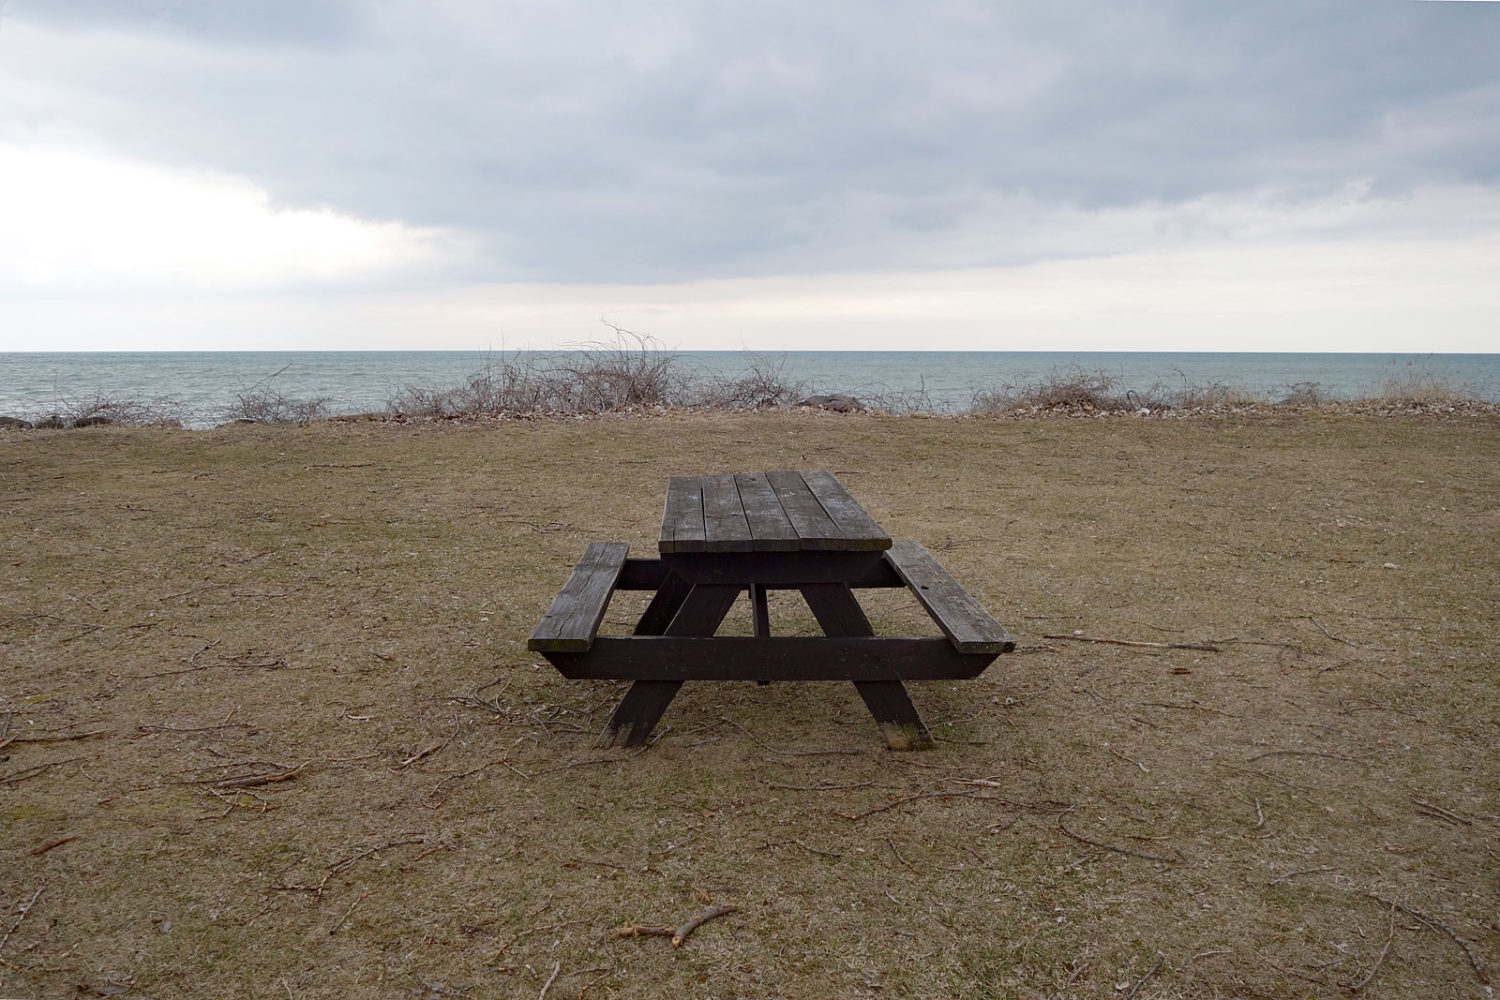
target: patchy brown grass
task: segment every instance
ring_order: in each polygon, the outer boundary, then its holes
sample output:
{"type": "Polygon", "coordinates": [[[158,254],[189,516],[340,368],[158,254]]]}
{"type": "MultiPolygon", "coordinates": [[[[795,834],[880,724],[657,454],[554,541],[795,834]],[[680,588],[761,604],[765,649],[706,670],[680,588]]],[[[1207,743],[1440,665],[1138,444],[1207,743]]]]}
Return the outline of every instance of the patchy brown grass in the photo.
{"type": "MultiPolygon", "coordinates": [[[[0,995],[215,997],[789,997],[1296,996],[1477,997],[1500,972],[1500,737],[1494,613],[1500,573],[1500,423],[1490,416],[1278,416],[1210,421],[1009,420],[705,414],[668,418],[488,424],[241,426],[206,432],[101,428],[0,439],[0,995]],[[525,651],[525,637],[588,540],[621,539],[649,554],[668,474],[784,467],[830,467],[895,536],[922,539],[1023,644],[976,681],[914,685],[913,697],[943,743],[928,754],[889,753],[849,685],[688,684],[646,753],[591,749],[619,687],[563,680],[525,651]],[[737,907],[675,948],[661,937],[613,938],[619,925],[675,926],[712,904],[737,907]],[[1096,645],[1047,635],[1215,644],[1221,652],[1096,645]]],[[[877,627],[904,632],[922,620],[899,596],[877,594],[877,627]]],[[[810,619],[788,599],[773,607],[780,630],[807,630],[810,619]]],[[[623,594],[606,627],[627,629],[633,606],[623,594]]]]}

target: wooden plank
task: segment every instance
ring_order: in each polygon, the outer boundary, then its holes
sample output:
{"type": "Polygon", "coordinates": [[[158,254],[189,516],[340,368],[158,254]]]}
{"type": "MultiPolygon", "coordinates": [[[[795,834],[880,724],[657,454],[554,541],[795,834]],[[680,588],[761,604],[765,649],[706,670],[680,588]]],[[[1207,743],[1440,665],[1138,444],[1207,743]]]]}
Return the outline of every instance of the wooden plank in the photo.
{"type": "Polygon", "coordinates": [[[697,637],[599,636],[589,652],[548,652],[543,655],[569,679],[598,679],[668,681],[712,680],[831,681],[876,681],[969,679],[980,675],[997,654],[963,654],[944,637],[697,637]]]}
{"type": "MultiPolygon", "coordinates": [[[[632,558],[626,560],[622,573],[616,585],[616,590],[641,590],[654,591],[659,589],[665,582],[670,574],[664,562],[659,559],[646,559],[632,558]]],[[[886,566],[880,568],[894,580],[896,585],[905,586],[886,566]]]]}
{"type": "Polygon", "coordinates": [[[769,610],[766,587],[760,585],[752,585],[749,589],[749,594],[752,610],[753,634],[758,637],[770,637],[770,627],[769,610]]]}
{"type": "Polygon", "coordinates": [[[560,592],[529,638],[528,649],[539,652],[556,651],[587,651],[594,641],[597,630],[626,560],[628,546],[625,542],[590,543],[560,592]]]}
{"type": "Polygon", "coordinates": [[[699,477],[670,477],[658,550],[663,554],[682,552],[702,552],[706,550],[706,533],[703,508],[702,481],[699,477]]]}
{"type": "Polygon", "coordinates": [[[754,542],[754,551],[797,551],[800,546],[798,534],[769,481],[761,474],[738,474],[734,478],[754,542]]]}
{"type": "Polygon", "coordinates": [[[937,561],[920,543],[913,540],[900,540],[885,555],[885,560],[906,583],[959,652],[974,653],[1005,653],[1014,650],[1015,640],[937,561]]]}
{"type": "Polygon", "coordinates": [[[843,535],[813,494],[800,473],[788,469],[764,473],[764,478],[772,487],[784,511],[798,536],[800,548],[806,550],[837,550],[846,547],[843,535]]]}
{"type": "Polygon", "coordinates": [[[703,513],[706,538],[706,551],[712,553],[743,552],[754,551],[754,542],[734,475],[701,476],[703,513]]]}
{"type": "Polygon", "coordinates": [[[675,574],[667,574],[657,589],[634,630],[636,635],[660,635],[665,633],[691,592],[691,585],[675,574]]]}
{"type": "Polygon", "coordinates": [[[877,550],[889,549],[891,538],[878,523],[844,488],[833,475],[825,470],[808,470],[801,473],[804,482],[837,527],[848,549],[877,550]]]}
{"type": "MultiPolygon", "coordinates": [[[[656,591],[662,588],[672,574],[663,559],[628,558],[616,586],[616,590],[656,591]]],[[[905,588],[906,584],[881,557],[884,553],[873,556],[877,561],[858,567],[853,577],[846,568],[838,571],[836,579],[847,582],[856,589],[888,588],[905,588]]],[[[796,583],[784,582],[765,582],[766,589],[797,589],[802,583],[814,581],[800,581],[796,583]]],[[[870,554],[854,554],[861,557],[870,554]]]]}
{"type": "Polygon", "coordinates": [[[743,586],[761,584],[775,587],[825,582],[846,582],[868,578],[882,562],[883,552],[833,551],[800,551],[796,552],[740,552],[724,558],[706,557],[702,554],[675,554],[662,557],[670,570],[693,583],[733,583],[743,586]]]}
{"type": "Polygon", "coordinates": [[[801,587],[801,593],[825,634],[829,636],[869,636],[874,634],[869,621],[848,587],[840,584],[818,584],[801,587]]]}

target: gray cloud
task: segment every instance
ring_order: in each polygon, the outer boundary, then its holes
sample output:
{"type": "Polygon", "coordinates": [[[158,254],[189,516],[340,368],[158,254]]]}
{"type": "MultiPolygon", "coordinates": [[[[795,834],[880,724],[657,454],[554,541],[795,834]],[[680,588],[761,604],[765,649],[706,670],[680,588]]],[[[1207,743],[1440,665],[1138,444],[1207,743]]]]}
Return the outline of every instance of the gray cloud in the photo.
{"type": "Polygon", "coordinates": [[[660,280],[855,267],[915,267],[1025,260],[1035,249],[1007,238],[1014,202],[1098,210],[1267,190],[1289,199],[1318,197],[1362,179],[1395,196],[1423,183],[1500,184],[1500,5],[1447,3],[1261,4],[1002,5],[984,2],[660,3],[625,12],[616,4],[437,2],[419,5],[318,2],[15,0],[0,31],[0,78],[26,79],[25,95],[0,115],[0,133],[63,126],[140,157],[242,173],[289,205],[328,205],[367,217],[467,229],[486,250],[468,277],[573,281],[660,280]]]}
{"type": "Polygon", "coordinates": [[[241,44],[302,44],[325,45],[352,40],[363,20],[360,5],[352,0],[15,0],[14,5],[0,5],[11,16],[67,30],[105,30],[120,29],[176,33],[220,43],[241,44]]]}

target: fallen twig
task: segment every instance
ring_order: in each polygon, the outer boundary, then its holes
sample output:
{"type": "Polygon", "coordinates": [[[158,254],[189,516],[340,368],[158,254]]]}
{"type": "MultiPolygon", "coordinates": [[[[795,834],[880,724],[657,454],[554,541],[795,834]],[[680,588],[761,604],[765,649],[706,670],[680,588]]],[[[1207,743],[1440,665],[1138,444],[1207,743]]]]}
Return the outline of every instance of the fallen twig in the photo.
{"type": "Polygon", "coordinates": [[[366,850],[352,856],[330,864],[326,867],[332,872],[338,872],[346,869],[361,859],[394,847],[415,844],[425,844],[427,837],[423,835],[388,842],[366,850]]]}
{"type": "Polygon", "coordinates": [[[12,935],[29,913],[37,900],[46,888],[45,882],[36,891],[28,902],[21,908],[19,917],[11,926],[0,940],[0,950],[2,950],[12,935]]]}
{"type": "Polygon", "coordinates": [[[51,743],[77,741],[110,734],[112,730],[103,729],[81,733],[53,736],[13,736],[5,741],[6,745],[13,743],[51,743]]]}
{"type": "Polygon", "coordinates": [[[1293,878],[1309,875],[1340,870],[1336,867],[1323,865],[1315,868],[1290,871],[1266,883],[1271,886],[1289,882],[1293,878]]]}
{"type": "Polygon", "coordinates": [[[348,920],[358,905],[365,899],[377,893],[379,889],[372,889],[357,897],[336,923],[330,929],[327,933],[331,936],[337,933],[348,920]]]}
{"type": "Polygon", "coordinates": [[[812,785],[796,785],[762,781],[762,784],[769,788],[778,789],[804,791],[822,791],[839,790],[866,787],[873,785],[874,781],[867,781],[848,783],[812,785]]]}
{"type": "Polygon", "coordinates": [[[1173,649],[1221,652],[1220,647],[1206,643],[1164,643],[1145,641],[1126,640],[1070,634],[1044,634],[1042,638],[1077,641],[1100,644],[1106,644],[1137,648],[1173,649]]]}
{"type": "Polygon", "coordinates": [[[45,854],[53,849],[79,839],[79,835],[70,835],[57,838],[32,849],[29,853],[35,856],[40,856],[45,854]]]}
{"type": "Polygon", "coordinates": [[[721,905],[707,908],[677,928],[672,937],[673,946],[680,946],[698,927],[707,922],[738,911],[736,907],[721,905]]]}
{"type": "Polygon", "coordinates": [[[203,782],[219,789],[257,787],[268,784],[289,780],[304,770],[308,763],[304,762],[292,768],[282,771],[222,779],[217,781],[203,782]]]}
{"type": "Polygon", "coordinates": [[[1125,995],[1121,1000],[1131,1000],[1142,986],[1161,968],[1164,963],[1164,956],[1159,956],[1157,961],[1134,985],[1125,995]]]}
{"type": "Polygon", "coordinates": [[[46,763],[5,775],[0,776],[0,785],[15,784],[37,777],[49,769],[69,763],[89,759],[84,757],[75,757],[46,763]]]}
{"type": "Polygon", "coordinates": [[[1472,826],[1474,822],[1470,819],[1439,806],[1413,797],[1412,800],[1416,806],[1419,814],[1439,819],[1458,825],[1472,826]]]}
{"type": "Polygon", "coordinates": [[[1383,947],[1368,974],[1357,984],[1350,987],[1351,992],[1359,992],[1372,981],[1386,958],[1394,938],[1395,926],[1396,905],[1392,902],[1389,912],[1389,929],[1387,938],[1383,947]]]}
{"type": "Polygon", "coordinates": [[[1369,767],[1367,762],[1356,757],[1328,752],[1307,750],[1272,750],[1247,758],[1245,762],[1251,762],[1270,757],[1281,756],[1302,756],[1327,758],[1359,763],[1363,766],[1369,767]]]}
{"type": "Polygon", "coordinates": [[[1354,643],[1335,635],[1330,632],[1320,623],[1316,617],[1309,615],[1307,617],[1325,636],[1334,641],[1348,645],[1354,648],[1360,648],[1354,643]]]}
{"type": "Polygon", "coordinates": [[[738,729],[759,745],[771,752],[788,756],[858,755],[861,751],[852,749],[848,750],[818,750],[798,751],[782,749],[766,743],[754,735],[750,730],[726,717],[721,717],[721,721],[731,725],[738,729]]]}
{"type": "Polygon", "coordinates": [[[1139,769],[1142,773],[1150,773],[1148,768],[1142,763],[1117,752],[1112,748],[1106,747],[1107,751],[1113,756],[1120,760],[1133,765],[1139,769]]]}
{"type": "Polygon", "coordinates": [[[1275,647],[1289,649],[1300,654],[1302,647],[1294,643],[1260,640],[1249,640],[1236,637],[1228,637],[1228,638],[1208,640],[1211,644],[1220,645],[1236,644],[1241,645],[1255,645],[1275,647]]]}
{"type": "Polygon", "coordinates": [[[676,928],[666,927],[647,927],[628,923],[614,930],[611,936],[616,939],[628,937],[649,936],[669,937],[674,947],[678,947],[702,924],[737,911],[737,906],[710,906],[695,916],[676,928]]]}
{"type": "Polygon", "coordinates": [[[890,846],[897,860],[914,874],[921,876],[921,872],[906,859],[901,853],[894,840],[893,834],[888,834],[887,839],[890,846]]]}
{"type": "Polygon", "coordinates": [[[1172,858],[1140,852],[1110,844],[1097,841],[1079,835],[1070,830],[1059,820],[1058,829],[1067,836],[1082,843],[1098,848],[1133,857],[1165,863],[1180,864],[1184,862],[1183,858],[1172,858]]]}
{"type": "Polygon", "coordinates": [[[219,668],[257,669],[272,670],[285,668],[287,665],[284,659],[276,658],[264,661],[247,661],[241,658],[232,658],[217,662],[191,666],[180,669],[140,675],[128,675],[133,680],[154,679],[219,668]]]}
{"type": "Polygon", "coordinates": [[[556,960],[551,974],[545,983],[539,995],[538,1000],[544,1000],[553,984],[558,977],[560,970],[560,960],[556,960]]]}
{"type": "Polygon", "coordinates": [[[854,815],[842,814],[837,814],[848,820],[857,821],[878,813],[885,812],[911,802],[928,799],[947,798],[972,797],[977,795],[978,791],[940,791],[918,794],[904,797],[854,815]]]}
{"type": "Polygon", "coordinates": [[[401,770],[428,756],[444,749],[454,741],[461,729],[461,724],[456,724],[454,730],[446,739],[438,741],[419,751],[404,760],[392,770],[401,770]]]}
{"type": "Polygon", "coordinates": [[[1444,933],[1463,950],[1471,967],[1482,984],[1489,985],[1490,981],[1486,972],[1480,964],[1469,943],[1452,929],[1431,917],[1398,901],[1389,901],[1371,892],[1370,897],[1385,905],[1390,905],[1444,933]]]}

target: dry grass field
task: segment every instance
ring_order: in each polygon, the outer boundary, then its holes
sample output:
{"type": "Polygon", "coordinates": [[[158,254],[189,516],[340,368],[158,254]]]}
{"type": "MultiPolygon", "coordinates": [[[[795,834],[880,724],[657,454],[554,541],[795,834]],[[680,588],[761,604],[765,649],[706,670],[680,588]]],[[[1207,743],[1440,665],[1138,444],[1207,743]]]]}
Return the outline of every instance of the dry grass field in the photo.
{"type": "MultiPolygon", "coordinates": [[[[640,419],[236,426],[201,432],[104,427],[0,436],[0,995],[19,998],[678,997],[1489,997],[1500,972],[1500,421],[1486,416],[1269,415],[1246,419],[993,419],[701,413],[640,419]],[[894,536],[920,539],[1020,641],[978,680],[912,685],[912,696],[941,743],[930,753],[888,752],[851,685],[687,684],[645,752],[592,748],[621,687],[564,680],[524,648],[527,635],[589,540],[622,540],[651,555],[669,474],[828,467],[894,536]],[[683,941],[616,934],[622,926],[676,926],[711,905],[735,907],[683,941]]],[[[933,632],[909,597],[875,591],[871,615],[881,633],[933,632]]],[[[773,625],[782,633],[811,633],[812,618],[789,597],[773,595],[773,625]]],[[[627,631],[641,595],[619,594],[605,629],[627,631]]]]}

